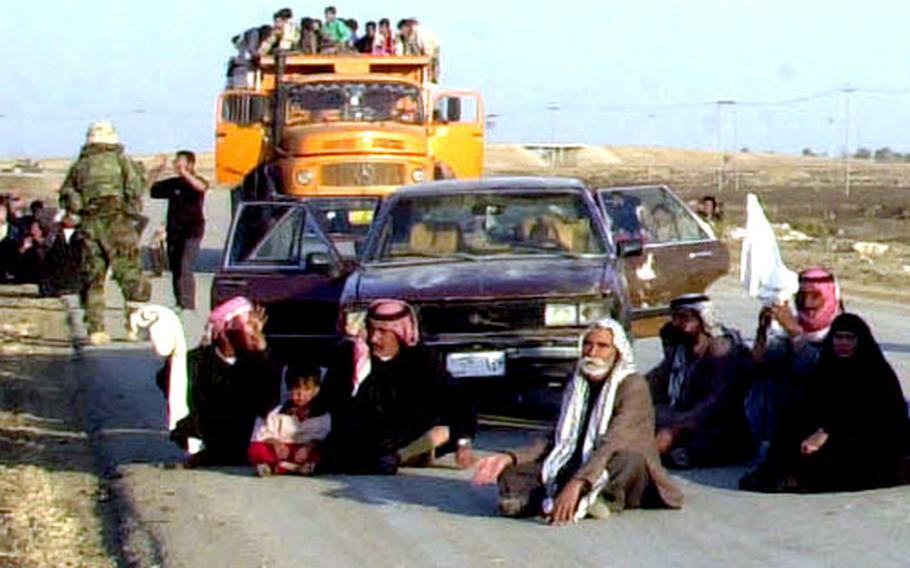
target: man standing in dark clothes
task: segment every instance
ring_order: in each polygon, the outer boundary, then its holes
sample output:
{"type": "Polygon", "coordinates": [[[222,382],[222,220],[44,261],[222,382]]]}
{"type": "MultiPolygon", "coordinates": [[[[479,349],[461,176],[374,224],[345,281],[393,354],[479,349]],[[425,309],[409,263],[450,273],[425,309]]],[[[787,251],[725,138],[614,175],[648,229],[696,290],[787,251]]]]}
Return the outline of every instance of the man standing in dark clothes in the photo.
{"type": "Polygon", "coordinates": [[[366,333],[351,344],[353,351],[345,350],[345,358],[332,368],[324,386],[333,422],[330,456],[334,468],[353,473],[377,473],[394,474],[400,465],[429,465],[436,455],[455,446],[457,463],[463,468],[473,464],[471,443],[474,427],[474,417],[453,385],[447,381],[429,353],[420,345],[416,318],[412,306],[395,300],[382,300],[374,303],[368,313],[366,333]]]}
{"type": "Polygon", "coordinates": [[[195,281],[193,273],[193,265],[198,255],[205,228],[205,222],[203,213],[205,193],[209,188],[209,183],[195,172],[195,155],[192,151],[182,150],[177,152],[173,165],[177,175],[168,179],[155,183],[151,188],[151,198],[168,199],[167,226],[167,243],[168,261],[172,273],[174,294],[178,309],[195,310],[195,281]]]}

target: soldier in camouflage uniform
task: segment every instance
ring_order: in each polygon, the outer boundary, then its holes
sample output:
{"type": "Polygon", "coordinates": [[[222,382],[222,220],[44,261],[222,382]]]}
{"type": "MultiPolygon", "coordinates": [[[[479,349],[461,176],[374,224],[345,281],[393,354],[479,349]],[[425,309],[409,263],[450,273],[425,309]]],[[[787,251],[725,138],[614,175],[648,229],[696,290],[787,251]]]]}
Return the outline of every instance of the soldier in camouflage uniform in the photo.
{"type": "Polygon", "coordinates": [[[142,276],[139,252],[139,226],[143,219],[141,197],[145,182],[139,166],[127,157],[112,125],[103,122],[92,124],[88,131],[86,142],[76,163],[72,166],[60,191],[59,201],[61,208],[80,216],[85,245],[82,257],[83,290],[79,296],[86,313],[85,318],[91,344],[98,345],[110,342],[110,337],[104,332],[105,282],[109,266],[129,306],[134,303],[149,301],[150,283],[142,276]]]}

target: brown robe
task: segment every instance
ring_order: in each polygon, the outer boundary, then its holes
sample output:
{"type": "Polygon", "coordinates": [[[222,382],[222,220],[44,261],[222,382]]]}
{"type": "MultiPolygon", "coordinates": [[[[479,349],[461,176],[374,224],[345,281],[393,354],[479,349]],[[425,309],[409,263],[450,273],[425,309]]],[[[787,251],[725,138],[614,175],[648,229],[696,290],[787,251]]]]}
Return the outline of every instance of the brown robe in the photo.
{"type": "MultiPolygon", "coordinates": [[[[655,416],[649,386],[641,374],[636,373],[625,378],[618,388],[613,411],[607,431],[598,442],[597,447],[589,458],[572,477],[588,482],[588,486],[593,486],[612,458],[621,452],[636,453],[644,458],[649,476],[665,506],[671,508],[681,508],[684,496],[661,464],[655,441],[655,416]]],[[[553,436],[548,439],[540,438],[527,447],[509,452],[514,458],[517,466],[544,461],[552,448],[553,436]]]]}

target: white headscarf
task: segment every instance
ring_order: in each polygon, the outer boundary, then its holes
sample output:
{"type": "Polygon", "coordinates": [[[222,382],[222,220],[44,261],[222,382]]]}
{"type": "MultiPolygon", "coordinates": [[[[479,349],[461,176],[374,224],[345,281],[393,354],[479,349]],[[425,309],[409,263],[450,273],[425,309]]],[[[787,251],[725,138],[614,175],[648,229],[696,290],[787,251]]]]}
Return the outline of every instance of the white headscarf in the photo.
{"type": "MultiPolygon", "coordinates": [[[[618,352],[617,360],[608,376],[595,405],[592,409],[587,431],[582,433],[583,417],[591,390],[579,363],[572,379],[565,389],[560,416],[557,424],[553,449],[543,463],[541,475],[551,505],[557,491],[556,481],[559,473],[570,461],[583,434],[582,463],[587,463],[601,438],[608,430],[618,389],[623,380],[636,372],[632,347],[622,326],[613,319],[607,318],[599,321],[586,331],[580,340],[581,345],[590,333],[598,329],[605,329],[612,332],[614,345],[618,352]]],[[[575,517],[576,521],[585,517],[588,510],[608,482],[609,475],[606,468],[590,490],[579,502],[575,517]]]]}
{"type": "Polygon", "coordinates": [[[154,351],[160,356],[168,358],[169,372],[169,383],[167,399],[168,428],[173,431],[179,421],[189,415],[188,400],[187,350],[183,326],[177,315],[170,309],[157,305],[147,305],[132,313],[130,317],[130,329],[136,333],[140,329],[147,329],[154,351]]]}

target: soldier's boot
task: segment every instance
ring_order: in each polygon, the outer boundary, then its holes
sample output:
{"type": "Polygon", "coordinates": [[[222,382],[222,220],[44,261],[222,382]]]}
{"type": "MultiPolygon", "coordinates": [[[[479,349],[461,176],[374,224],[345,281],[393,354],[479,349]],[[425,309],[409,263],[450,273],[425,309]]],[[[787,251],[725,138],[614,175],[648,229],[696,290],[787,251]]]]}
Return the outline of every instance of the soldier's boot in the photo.
{"type": "Polygon", "coordinates": [[[106,332],[102,331],[94,331],[89,336],[89,344],[96,346],[101,346],[109,344],[111,340],[110,336],[106,332]]]}
{"type": "Polygon", "coordinates": [[[92,345],[103,345],[110,342],[110,336],[105,332],[104,323],[105,302],[104,293],[104,286],[102,280],[101,286],[97,285],[89,286],[83,297],[85,316],[86,329],[88,333],[88,342],[92,345]]]}

